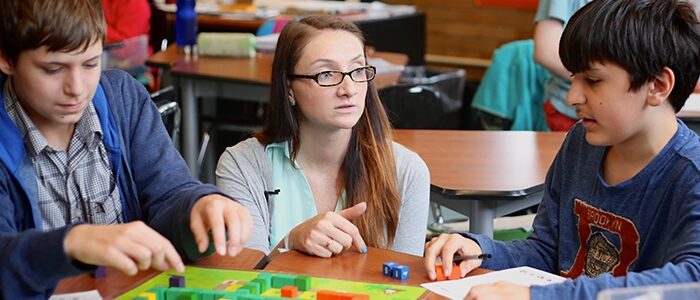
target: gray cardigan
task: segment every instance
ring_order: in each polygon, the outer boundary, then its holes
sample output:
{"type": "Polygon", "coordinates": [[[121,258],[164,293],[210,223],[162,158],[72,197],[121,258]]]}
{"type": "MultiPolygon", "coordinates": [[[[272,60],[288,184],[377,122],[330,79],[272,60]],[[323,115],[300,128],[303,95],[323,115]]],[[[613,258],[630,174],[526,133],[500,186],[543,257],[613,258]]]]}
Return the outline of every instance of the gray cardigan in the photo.
{"type": "MultiPolygon", "coordinates": [[[[216,183],[220,190],[234,198],[249,210],[253,220],[253,231],[250,239],[244,246],[267,253],[271,251],[269,244],[269,237],[271,229],[271,216],[276,195],[265,193],[276,189],[272,179],[272,172],[270,162],[264,146],[256,138],[250,138],[226,149],[220,157],[216,172],[216,183]]],[[[394,142],[393,147],[397,167],[398,189],[402,202],[399,214],[399,222],[392,250],[419,256],[423,255],[428,215],[430,181],[429,172],[425,163],[417,154],[394,142]]]]}

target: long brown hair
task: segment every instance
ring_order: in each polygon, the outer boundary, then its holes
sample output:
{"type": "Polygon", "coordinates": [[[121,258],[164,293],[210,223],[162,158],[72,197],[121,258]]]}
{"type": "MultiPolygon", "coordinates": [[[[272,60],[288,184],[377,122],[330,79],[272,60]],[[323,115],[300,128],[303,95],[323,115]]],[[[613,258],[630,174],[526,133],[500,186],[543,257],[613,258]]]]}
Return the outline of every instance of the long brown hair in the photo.
{"type": "MultiPolygon", "coordinates": [[[[348,207],[364,201],[367,205],[366,213],[352,222],[357,226],[367,245],[375,247],[388,248],[392,245],[398,224],[398,216],[401,203],[398,193],[396,168],[392,146],[392,137],[390,124],[380,100],[373,82],[369,82],[365,100],[364,112],[352,130],[350,141],[342,168],[344,172],[344,185],[348,207]]],[[[295,159],[299,146],[299,120],[296,112],[288,100],[288,75],[293,74],[304,47],[321,30],[344,30],[356,36],[364,45],[365,41],[362,33],[356,25],[340,18],[326,15],[317,15],[307,17],[299,21],[293,21],[286,25],[280,35],[275,53],[272,70],[270,102],[262,131],[254,135],[263,145],[288,140],[292,146],[291,157],[295,159]]]]}

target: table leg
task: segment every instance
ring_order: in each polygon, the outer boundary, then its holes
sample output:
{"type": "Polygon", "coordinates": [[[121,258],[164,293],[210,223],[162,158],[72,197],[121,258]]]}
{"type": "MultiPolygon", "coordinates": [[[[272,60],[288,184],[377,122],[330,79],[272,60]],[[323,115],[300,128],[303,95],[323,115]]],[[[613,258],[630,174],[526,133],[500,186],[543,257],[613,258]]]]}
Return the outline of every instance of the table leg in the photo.
{"type": "Polygon", "coordinates": [[[469,231],[472,233],[483,234],[493,238],[494,220],[496,216],[496,201],[482,200],[473,200],[469,202],[469,231]]]}
{"type": "Polygon", "coordinates": [[[186,78],[181,78],[180,81],[182,89],[182,111],[183,119],[182,123],[183,128],[182,133],[183,133],[182,146],[183,156],[188,166],[193,177],[199,179],[199,173],[197,164],[198,140],[198,111],[196,103],[196,98],[193,80],[186,78]]]}

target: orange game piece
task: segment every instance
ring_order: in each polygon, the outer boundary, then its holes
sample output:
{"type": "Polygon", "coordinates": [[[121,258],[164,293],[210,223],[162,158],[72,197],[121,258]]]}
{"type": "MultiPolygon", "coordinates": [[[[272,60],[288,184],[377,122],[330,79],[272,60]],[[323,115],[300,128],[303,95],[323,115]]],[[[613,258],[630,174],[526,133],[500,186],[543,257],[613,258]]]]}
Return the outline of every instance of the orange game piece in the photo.
{"type": "Polygon", "coordinates": [[[333,291],[327,290],[319,290],[316,295],[316,300],[369,300],[369,296],[365,294],[359,294],[340,292],[333,291]]]}
{"type": "Polygon", "coordinates": [[[333,300],[337,299],[341,296],[340,293],[334,291],[326,290],[318,290],[316,294],[316,299],[319,300],[333,300]]]}
{"type": "Polygon", "coordinates": [[[442,265],[436,265],[435,267],[436,277],[436,281],[452,280],[461,278],[460,269],[458,265],[454,264],[453,264],[451,273],[449,276],[445,277],[443,267],[442,265]]]}
{"type": "Polygon", "coordinates": [[[448,278],[450,280],[460,279],[461,277],[460,271],[461,272],[459,265],[453,264],[452,269],[452,271],[448,278]]]}
{"type": "Polygon", "coordinates": [[[441,265],[435,265],[436,281],[443,281],[447,279],[444,275],[443,265],[439,264],[441,265]]]}
{"type": "Polygon", "coordinates": [[[285,286],[281,288],[281,296],[285,298],[294,298],[298,297],[298,288],[295,286],[285,286]]]}

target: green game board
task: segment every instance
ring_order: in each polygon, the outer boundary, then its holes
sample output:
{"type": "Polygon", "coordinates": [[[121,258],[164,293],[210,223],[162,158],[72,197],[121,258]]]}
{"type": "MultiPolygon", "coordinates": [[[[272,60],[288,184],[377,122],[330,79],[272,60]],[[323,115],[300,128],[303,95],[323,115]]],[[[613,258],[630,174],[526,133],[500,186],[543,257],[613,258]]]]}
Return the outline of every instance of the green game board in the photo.
{"type": "MultiPolygon", "coordinates": [[[[311,277],[311,283],[310,290],[304,292],[299,291],[298,299],[316,299],[316,290],[329,290],[367,295],[372,299],[417,299],[426,291],[420,287],[384,284],[380,284],[323,278],[311,277]]],[[[261,272],[214,269],[187,266],[184,274],[186,288],[214,290],[222,290],[233,291],[258,277],[261,272]]],[[[183,273],[171,272],[163,272],[155,277],[136,288],[116,298],[119,299],[133,299],[143,292],[155,287],[168,287],[170,274],[183,276],[183,273]]],[[[280,288],[271,288],[260,294],[264,297],[280,297],[280,288]]],[[[280,273],[266,273],[273,275],[280,273]]]]}

